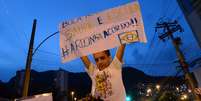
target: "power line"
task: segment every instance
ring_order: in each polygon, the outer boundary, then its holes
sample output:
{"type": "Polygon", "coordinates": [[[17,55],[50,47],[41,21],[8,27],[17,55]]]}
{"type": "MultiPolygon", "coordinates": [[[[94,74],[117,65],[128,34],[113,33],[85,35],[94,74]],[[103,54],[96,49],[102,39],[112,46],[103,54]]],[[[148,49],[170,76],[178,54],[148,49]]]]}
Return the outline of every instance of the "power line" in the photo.
{"type": "MultiPolygon", "coordinates": [[[[162,41],[163,40],[166,38],[170,38],[173,44],[175,49],[176,49],[177,56],[179,60],[180,66],[181,64],[182,69],[185,74],[185,76],[188,82],[187,83],[188,87],[193,90],[196,88],[195,79],[193,79],[189,71],[188,64],[187,64],[183,54],[181,50],[180,49],[181,40],[180,37],[176,37],[176,39],[173,34],[174,33],[178,31],[182,32],[183,30],[181,26],[179,25],[177,21],[171,22],[164,22],[166,21],[158,23],[157,24],[156,29],[164,29],[163,32],[164,33],[159,33],[159,37],[162,41]]],[[[195,99],[196,100],[200,101],[200,98],[194,93],[193,92],[195,99]]]]}
{"type": "Polygon", "coordinates": [[[35,49],[32,55],[34,55],[36,52],[45,41],[46,43],[46,39],[47,40],[53,36],[59,33],[59,31],[57,31],[53,33],[47,37],[43,40],[42,41],[35,49]]]}
{"type": "MultiPolygon", "coordinates": [[[[159,15],[160,18],[157,20],[161,20],[165,17],[168,10],[172,1],[168,1],[168,3],[167,3],[163,1],[162,0],[162,4],[160,5],[165,5],[162,7],[166,6],[166,8],[162,8],[161,11],[161,13],[159,15]]],[[[149,61],[152,60],[152,63],[155,62],[158,57],[159,55],[160,57],[161,49],[163,48],[162,45],[160,50],[159,48],[159,51],[154,53],[157,55],[151,54],[153,55],[147,57],[150,57],[145,60],[149,61]],[[155,59],[151,58],[154,57],[155,57],[155,59]]],[[[153,46],[153,45],[155,38],[155,34],[154,34],[150,44],[150,47],[154,47],[153,46]]],[[[159,47],[160,48],[159,44],[158,46],[157,44],[157,49],[159,47]]],[[[154,50],[151,48],[150,51],[154,50]]],[[[166,45],[165,46],[166,48],[166,45]]]]}
{"type": "Polygon", "coordinates": [[[45,53],[43,54],[48,54],[53,56],[60,57],[60,55],[56,53],[43,50],[39,49],[38,48],[38,52],[45,53]]]}

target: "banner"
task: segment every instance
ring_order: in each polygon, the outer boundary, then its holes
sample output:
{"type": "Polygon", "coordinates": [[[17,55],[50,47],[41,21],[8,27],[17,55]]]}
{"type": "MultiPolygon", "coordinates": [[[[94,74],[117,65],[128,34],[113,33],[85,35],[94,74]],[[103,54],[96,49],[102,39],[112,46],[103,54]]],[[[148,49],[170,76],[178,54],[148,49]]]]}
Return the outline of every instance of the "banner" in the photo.
{"type": "Polygon", "coordinates": [[[53,101],[52,94],[53,93],[43,93],[45,94],[40,94],[32,96],[27,96],[29,97],[18,99],[13,100],[15,101],[53,101]]]}
{"type": "Polygon", "coordinates": [[[78,57],[85,56],[96,52],[113,48],[119,46],[123,44],[134,42],[146,42],[146,38],[144,30],[144,28],[139,5],[137,1],[118,7],[114,8],[98,13],[91,15],[85,16],[68,21],[65,21],[60,24],[60,45],[62,57],[62,61],[63,63],[69,61],[78,57]]]}

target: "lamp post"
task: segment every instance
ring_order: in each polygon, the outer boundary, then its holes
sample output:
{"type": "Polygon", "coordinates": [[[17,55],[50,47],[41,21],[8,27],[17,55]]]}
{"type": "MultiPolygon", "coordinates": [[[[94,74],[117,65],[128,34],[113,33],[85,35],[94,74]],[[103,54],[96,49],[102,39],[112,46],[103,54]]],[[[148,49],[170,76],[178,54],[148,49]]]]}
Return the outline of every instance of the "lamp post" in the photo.
{"type": "Polygon", "coordinates": [[[75,92],[73,91],[71,92],[72,100],[73,101],[74,100],[74,96],[75,92]]]}

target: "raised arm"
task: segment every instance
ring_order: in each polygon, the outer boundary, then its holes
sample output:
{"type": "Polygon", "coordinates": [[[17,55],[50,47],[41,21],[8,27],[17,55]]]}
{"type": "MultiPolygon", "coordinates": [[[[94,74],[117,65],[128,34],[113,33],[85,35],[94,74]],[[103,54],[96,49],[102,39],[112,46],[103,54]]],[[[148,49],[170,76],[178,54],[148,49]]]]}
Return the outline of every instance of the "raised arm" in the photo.
{"type": "Polygon", "coordinates": [[[120,46],[117,51],[116,55],[117,59],[119,59],[122,63],[122,59],[123,57],[126,44],[124,44],[120,46]]]}
{"type": "Polygon", "coordinates": [[[87,69],[89,69],[90,63],[90,61],[87,56],[82,56],[81,59],[87,69]]]}

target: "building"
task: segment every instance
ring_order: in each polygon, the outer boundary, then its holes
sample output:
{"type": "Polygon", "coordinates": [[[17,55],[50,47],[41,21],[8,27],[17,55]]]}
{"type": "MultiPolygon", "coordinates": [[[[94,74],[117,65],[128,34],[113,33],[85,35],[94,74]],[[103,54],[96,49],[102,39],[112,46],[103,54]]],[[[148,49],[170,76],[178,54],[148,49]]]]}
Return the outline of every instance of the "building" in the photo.
{"type": "Polygon", "coordinates": [[[60,69],[56,72],[56,76],[54,80],[55,82],[55,87],[57,92],[56,99],[60,99],[60,101],[67,101],[68,97],[67,99],[68,93],[67,94],[68,90],[68,72],[64,71],[66,70],[60,69]]]}
{"type": "Polygon", "coordinates": [[[201,0],[177,0],[179,5],[183,12],[188,23],[192,30],[192,32],[193,32],[196,39],[200,47],[201,47],[201,27],[200,29],[201,23],[201,0]]]}

